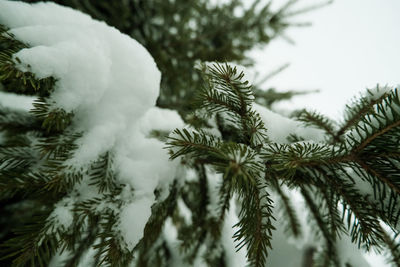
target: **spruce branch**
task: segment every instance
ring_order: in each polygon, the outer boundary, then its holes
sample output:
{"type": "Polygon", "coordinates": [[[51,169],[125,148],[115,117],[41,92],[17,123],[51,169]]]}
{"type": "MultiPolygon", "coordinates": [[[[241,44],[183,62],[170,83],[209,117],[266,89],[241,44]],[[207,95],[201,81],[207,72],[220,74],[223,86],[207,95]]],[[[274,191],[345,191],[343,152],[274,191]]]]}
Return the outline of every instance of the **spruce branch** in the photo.
{"type": "MultiPolygon", "coordinates": [[[[29,71],[24,72],[17,68],[17,64],[21,64],[21,61],[13,55],[22,49],[29,47],[27,45],[15,39],[13,35],[9,33],[7,28],[3,25],[0,24],[0,82],[3,84],[6,91],[31,95],[48,96],[53,90],[56,80],[52,77],[37,79],[33,73],[29,71]]],[[[28,64],[27,69],[31,68],[28,64]]]]}
{"type": "Polygon", "coordinates": [[[92,182],[88,184],[97,186],[99,194],[106,192],[111,192],[117,187],[115,174],[113,166],[113,161],[111,152],[106,152],[104,155],[100,156],[98,160],[91,164],[88,174],[92,182]]]}
{"type": "Polygon", "coordinates": [[[58,247],[58,241],[55,235],[48,231],[52,224],[45,223],[50,213],[49,209],[40,211],[40,213],[31,218],[31,221],[25,223],[25,225],[15,231],[16,236],[0,246],[4,248],[3,253],[7,254],[1,260],[13,257],[13,266],[25,266],[28,262],[33,266],[47,266],[51,258],[55,253],[58,247]]]}
{"type": "Polygon", "coordinates": [[[128,265],[132,261],[133,257],[133,252],[126,249],[122,247],[120,241],[116,235],[113,230],[113,226],[117,223],[117,214],[110,209],[102,214],[99,224],[100,230],[97,236],[101,241],[92,247],[98,251],[96,257],[100,257],[99,258],[98,266],[106,265],[117,266],[123,267],[128,265]]]}
{"type": "Polygon", "coordinates": [[[294,237],[298,237],[301,236],[302,232],[301,225],[295,210],[291,203],[290,199],[284,191],[283,192],[282,185],[278,183],[280,182],[272,175],[267,178],[266,176],[266,179],[271,179],[271,186],[275,191],[278,195],[281,201],[281,209],[283,210],[285,217],[289,219],[289,221],[286,226],[286,231],[291,231],[291,232],[294,237]]]}
{"type": "Polygon", "coordinates": [[[272,232],[275,228],[272,224],[273,217],[272,214],[272,200],[270,199],[265,186],[259,182],[256,183],[258,184],[251,187],[248,193],[243,193],[239,195],[242,202],[242,206],[239,215],[239,222],[233,228],[239,228],[233,236],[236,243],[237,241],[236,248],[239,250],[246,246],[247,250],[247,257],[252,266],[261,267],[265,265],[268,254],[268,250],[271,246],[272,232]]]}
{"type": "Polygon", "coordinates": [[[19,170],[28,168],[38,161],[38,157],[37,153],[30,148],[25,146],[26,147],[8,147],[0,148],[0,172],[8,170],[14,170],[19,169],[19,170]]]}
{"type": "Polygon", "coordinates": [[[199,164],[195,166],[199,177],[198,182],[189,184],[191,190],[187,193],[182,195],[184,201],[192,212],[192,219],[193,223],[190,225],[183,225],[180,230],[179,239],[183,241],[180,248],[185,252],[185,259],[189,264],[193,264],[194,261],[199,252],[201,245],[209,239],[211,234],[210,229],[212,225],[210,222],[210,217],[207,213],[207,209],[210,201],[209,199],[208,186],[209,186],[205,167],[203,164],[199,164]]]}
{"type": "Polygon", "coordinates": [[[340,266],[337,252],[336,247],[336,236],[334,232],[330,231],[327,227],[328,223],[325,218],[320,212],[316,203],[314,203],[313,199],[309,193],[309,192],[305,187],[301,187],[301,193],[318,227],[321,232],[325,242],[326,251],[322,254],[322,258],[319,259],[321,266],[327,266],[331,265],[331,263],[335,266],[340,266]]]}
{"type": "Polygon", "coordinates": [[[169,216],[171,216],[176,208],[178,192],[178,186],[176,181],[170,188],[169,194],[167,198],[161,202],[157,203],[152,206],[152,212],[150,217],[144,229],[143,237],[135,248],[135,250],[139,250],[139,256],[137,260],[138,266],[149,266],[152,257],[150,253],[156,242],[162,234],[163,227],[166,220],[169,216]]]}
{"type": "Polygon", "coordinates": [[[207,153],[209,155],[214,153],[218,155],[218,147],[220,146],[221,140],[218,138],[208,134],[202,131],[197,132],[195,131],[190,132],[186,129],[181,129],[183,130],[176,129],[170,137],[166,148],[170,150],[170,158],[174,159],[187,154],[192,154],[197,157],[201,157],[203,155],[207,153]]]}
{"type": "MultiPolygon", "coordinates": [[[[367,96],[362,97],[351,104],[346,106],[345,115],[345,120],[342,124],[340,128],[337,132],[335,136],[338,138],[343,135],[347,131],[353,127],[367,114],[374,111],[373,110],[374,105],[381,102],[385,98],[389,95],[386,93],[381,94],[379,97],[373,97],[373,92],[369,90],[367,92],[367,96]]],[[[379,87],[376,88],[379,90],[379,87]]]]}
{"type": "Polygon", "coordinates": [[[65,160],[72,156],[72,154],[77,148],[75,141],[82,136],[80,133],[76,133],[65,131],[61,134],[39,138],[35,146],[35,150],[36,148],[40,154],[41,159],[48,160],[55,160],[60,159],[65,160]]]}
{"type": "Polygon", "coordinates": [[[276,90],[275,88],[271,88],[267,90],[258,89],[261,87],[261,83],[257,82],[259,83],[253,86],[256,87],[253,89],[255,98],[255,102],[259,104],[268,108],[269,108],[275,103],[279,101],[288,100],[289,100],[296,96],[306,95],[309,94],[319,92],[319,90],[315,90],[295,91],[285,91],[281,92],[276,90]]]}
{"type": "Polygon", "coordinates": [[[6,133],[8,135],[19,135],[24,134],[28,132],[34,131],[38,131],[40,128],[40,126],[35,119],[30,113],[22,111],[16,110],[11,109],[0,106],[0,127],[1,131],[6,133]]]}
{"type": "Polygon", "coordinates": [[[297,114],[296,115],[297,120],[301,121],[302,122],[307,126],[313,126],[315,127],[323,130],[332,138],[333,142],[341,142],[341,141],[337,135],[336,137],[335,130],[336,126],[334,121],[331,120],[325,116],[315,111],[311,111],[303,110],[297,114]]]}
{"type": "Polygon", "coordinates": [[[371,246],[373,246],[379,250],[382,246],[383,237],[378,217],[379,211],[369,202],[368,197],[362,196],[354,186],[353,182],[342,178],[336,174],[331,175],[332,171],[336,166],[331,166],[329,170],[330,172],[321,168],[317,168],[314,172],[315,177],[320,175],[334,191],[340,196],[343,201],[343,221],[345,218],[350,231],[352,241],[357,243],[359,247],[364,246],[368,251],[371,246]]]}
{"type": "MultiPolygon", "coordinates": [[[[219,212],[218,220],[218,224],[222,226],[223,220],[224,222],[226,212],[229,210],[230,206],[230,201],[232,197],[232,190],[230,181],[227,179],[223,179],[222,183],[219,190],[219,198],[220,196],[219,203],[219,208],[218,212],[219,212]]],[[[218,234],[221,234],[219,230],[218,234]]]]}
{"type": "Polygon", "coordinates": [[[226,119],[237,131],[242,137],[241,143],[250,145],[254,147],[260,144],[267,139],[266,130],[263,122],[258,114],[251,108],[254,101],[254,97],[251,86],[248,81],[243,81],[244,77],[244,72],[238,72],[236,67],[232,67],[226,63],[222,64],[205,65],[201,66],[203,73],[205,84],[197,97],[200,104],[208,113],[224,113],[226,119]]]}
{"type": "Polygon", "coordinates": [[[387,256],[387,262],[392,264],[393,266],[400,267],[400,245],[399,238],[400,234],[398,233],[397,233],[392,236],[391,236],[386,232],[384,232],[384,239],[387,247],[389,248],[389,252],[387,256]]]}
{"type": "Polygon", "coordinates": [[[41,127],[48,133],[59,133],[63,131],[71,124],[73,116],[73,112],[67,112],[60,108],[55,108],[50,105],[45,98],[39,97],[33,104],[34,108],[30,112],[36,116],[41,122],[41,127]]]}

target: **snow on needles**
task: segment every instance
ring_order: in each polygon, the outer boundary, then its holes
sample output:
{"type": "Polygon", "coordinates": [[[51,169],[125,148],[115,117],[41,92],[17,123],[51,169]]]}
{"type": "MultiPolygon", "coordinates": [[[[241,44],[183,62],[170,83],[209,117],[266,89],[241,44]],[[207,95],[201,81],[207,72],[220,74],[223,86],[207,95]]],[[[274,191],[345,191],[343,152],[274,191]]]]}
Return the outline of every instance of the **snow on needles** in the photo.
{"type": "Polygon", "coordinates": [[[253,105],[254,109],[258,112],[260,116],[268,130],[267,134],[270,139],[274,142],[281,143],[288,143],[287,137],[291,134],[296,134],[308,141],[320,142],[324,140],[324,133],[322,130],[312,127],[305,127],[302,123],[286,117],[272,111],[260,105],[255,103],[253,105]]]}
{"type": "Polygon", "coordinates": [[[110,151],[115,155],[115,164],[119,181],[134,189],[133,195],[121,212],[120,229],[129,249],[133,248],[142,236],[144,226],[151,212],[150,206],[154,203],[154,189],[161,184],[166,185],[173,179],[176,166],[170,162],[161,142],[147,137],[152,129],[171,130],[177,127],[182,127],[183,123],[176,112],[159,110],[154,107],[158,95],[161,75],[152,57],[142,45],[116,29],[96,20],[78,11],[51,3],[29,4],[2,0],[0,4],[0,24],[7,26],[16,39],[28,44],[30,48],[24,49],[13,55],[23,63],[17,65],[23,71],[30,70],[39,78],[54,76],[57,80],[55,90],[51,97],[52,105],[74,113],[74,118],[71,127],[75,132],[83,132],[83,136],[79,141],[79,147],[69,165],[87,166],[105,152],[110,151]],[[136,213],[142,216],[140,220],[130,218],[136,213]],[[132,231],[135,235],[124,234],[132,231]]]}

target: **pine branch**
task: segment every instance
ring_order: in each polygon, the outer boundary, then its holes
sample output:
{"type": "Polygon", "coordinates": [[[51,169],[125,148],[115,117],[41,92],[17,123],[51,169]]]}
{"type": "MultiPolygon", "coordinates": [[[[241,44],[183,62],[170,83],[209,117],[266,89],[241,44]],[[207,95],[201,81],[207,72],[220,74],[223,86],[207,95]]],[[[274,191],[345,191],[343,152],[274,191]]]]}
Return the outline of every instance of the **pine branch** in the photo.
{"type": "Polygon", "coordinates": [[[342,142],[342,141],[335,133],[335,122],[331,120],[325,116],[315,111],[309,112],[311,111],[303,110],[297,114],[296,117],[297,119],[305,124],[305,126],[314,126],[317,128],[324,130],[332,139],[334,143],[337,142],[342,142]]]}
{"type": "Polygon", "coordinates": [[[104,155],[100,156],[96,162],[92,163],[88,173],[92,182],[88,185],[94,185],[98,187],[98,192],[101,194],[105,192],[112,192],[117,187],[115,174],[114,172],[112,155],[108,151],[104,155]]]}
{"type": "Polygon", "coordinates": [[[152,212],[150,217],[144,229],[143,238],[139,242],[135,249],[135,250],[139,250],[139,254],[137,262],[138,266],[149,266],[149,261],[151,261],[152,256],[150,253],[152,248],[160,237],[166,219],[171,216],[176,207],[177,198],[178,194],[177,181],[170,188],[170,192],[167,198],[163,201],[152,206],[152,212]]]}
{"type": "Polygon", "coordinates": [[[41,159],[50,160],[55,160],[60,159],[65,160],[72,156],[72,154],[77,148],[75,141],[82,136],[80,133],[75,133],[64,131],[63,134],[56,135],[45,137],[40,138],[35,146],[39,153],[40,153],[41,159]]]}
{"type": "Polygon", "coordinates": [[[58,241],[54,234],[48,233],[50,225],[46,223],[50,210],[48,209],[44,211],[43,210],[30,219],[32,220],[28,222],[21,228],[15,230],[16,236],[5,243],[1,245],[6,256],[0,259],[1,260],[11,257],[14,257],[13,266],[25,266],[29,261],[32,266],[47,266],[50,260],[52,255],[54,255],[58,247],[58,241]]]}
{"type": "Polygon", "coordinates": [[[60,108],[54,108],[49,104],[47,102],[45,98],[38,98],[33,104],[34,108],[30,112],[36,116],[41,122],[41,127],[48,133],[59,133],[63,131],[71,124],[73,116],[73,112],[67,112],[60,108]]]}
{"type": "Polygon", "coordinates": [[[236,245],[237,251],[245,247],[247,248],[247,257],[252,266],[260,267],[265,266],[267,255],[268,257],[268,248],[271,248],[272,230],[275,229],[271,221],[275,219],[272,215],[272,201],[269,197],[269,195],[266,190],[266,187],[258,183],[256,186],[252,186],[249,193],[240,194],[240,198],[242,201],[242,206],[239,215],[239,222],[233,227],[238,228],[237,232],[233,235],[235,242],[239,242],[236,245]]]}
{"type": "Polygon", "coordinates": [[[204,165],[200,164],[195,167],[199,178],[198,183],[191,183],[190,189],[188,194],[183,194],[182,197],[192,213],[192,225],[186,225],[182,227],[178,238],[183,241],[180,248],[186,253],[185,258],[188,263],[192,265],[197,255],[202,244],[209,238],[210,232],[210,217],[207,213],[207,208],[209,204],[208,182],[206,170],[204,165]]]}
{"type": "Polygon", "coordinates": [[[334,266],[340,266],[337,252],[336,247],[336,235],[327,228],[328,223],[324,222],[324,217],[319,211],[318,206],[314,202],[308,191],[303,187],[301,187],[301,193],[306,203],[324,238],[326,247],[326,251],[323,255],[322,262],[322,266],[329,266],[332,262],[334,266]]]}
{"type": "Polygon", "coordinates": [[[346,105],[346,110],[345,112],[346,118],[344,122],[334,137],[338,138],[344,134],[348,130],[355,126],[361,119],[363,117],[368,113],[373,112],[373,108],[375,104],[380,103],[383,99],[387,97],[386,93],[382,94],[380,97],[376,98],[372,97],[373,95],[372,91],[367,91],[367,97],[362,97],[357,101],[354,102],[353,105],[346,105]]]}
{"type": "MultiPolygon", "coordinates": [[[[53,89],[56,80],[52,77],[41,79],[37,79],[33,73],[29,71],[25,72],[22,71],[17,68],[17,64],[22,64],[18,58],[13,59],[13,55],[22,49],[27,48],[27,45],[15,39],[13,35],[9,33],[7,28],[3,25],[0,25],[0,83],[2,83],[6,91],[31,95],[48,96],[53,89]]],[[[31,66],[27,66],[29,70],[31,66]]]]}
{"type": "Polygon", "coordinates": [[[255,85],[254,86],[255,88],[253,89],[255,98],[255,102],[261,105],[265,106],[269,108],[275,103],[279,101],[288,100],[289,100],[296,96],[306,95],[309,94],[319,92],[319,90],[296,91],[278,91],[274,88],[271,88],[267,90],[257,89],[261,87],[261,83],[259,82],[255,85]]]}
{"type": "Polygon", "coordinates": [[[234,128],[237,128],[237,132],[242,136],[242,140],[237,141],[254,147],[260,144],[267,139],[266,130],[263,122],[258,114],[252,108],[252,104],[254,100],[254,96],[248,81],[242,81],[244,77],[243,71],[239,73],[235,66],[234,68],[226,64],[214,64],[211,66],[202,65],[204,79],[206,84],[200,92],[198,96],[198,101],[202,107],[206,109],[209,114],[225,112],[225,116],[234,128]]]}
{"type": "Polygon", "coordinates": [[[19,135],[24,134],[30,131],[38,131],[40,128],[40,126],[32,115],[27,112],[20,111],[7,108],[0,106],[0,128],[2,132],[6,132],[10,135],[19,135]]]}
{"type": "Polygon", "coordinates": [[[346,218],[347,224],[351,229],[350,233],[352,237],[352,242],[357,242],[358,246],[364,245],[368,251],[371,245],[377,248],[381,248],[383,239],[378,217],[380,212],[368,201],[368,197],[363,197],[354,186],[352,182],[347,181],[336,174],[331,174],[333,169],[338,168],[335,166],[330,166],[329,173],[325,170],[317,167],[314,173],[315,176],[322,175],[322,177],[327,183],[343,200],[343,220],[345,217],[345,213],[348,213],[346,218]]]}
{"type": "Polygon", "coordinates": [[[102,214],[102,218],[99,224],[100,229],[98,236],[101,241],[97,244],[92,247],[98,250],[96,257],[99,257],[100,261],[99,260],[98,266],[102,266],[103,264],[113,266],[119,266],[121,267],[126,266],[130,263],[133,258],[133,252],[127,250],[122,247],[120,241],[113,232],[113,226],[116,222],[117,215],[111,210],[102,214]]]}
{"type": "Polygon", "coordinates": [[[280,184],[278,180],[273,176],[268,176],[270,177],[266,177],[266,179],[270,179],[271,177],[271,184],[273,188],[274,188],[281,200],[282,205],[281,209],[283,210],[285,217],[289,219],[289,221],[286,226],[286,231],[290,230],[293,236],[297,238],[297,237],[301,236],[302,232],[301,225],[296,213],[289,198],[282,189],[280,184]]]}
{"type": "Polygon", "coordinates": [[[400,248],[399,233],[397,233],[393,236],[390,236],[388,233],[384,232],[384,238],[386,245],[389,249],[390,253],[386,253],[390,255],[387,256],[388,259],[387,262],[392,264],[393,266],[400,267],[400,248]]]}

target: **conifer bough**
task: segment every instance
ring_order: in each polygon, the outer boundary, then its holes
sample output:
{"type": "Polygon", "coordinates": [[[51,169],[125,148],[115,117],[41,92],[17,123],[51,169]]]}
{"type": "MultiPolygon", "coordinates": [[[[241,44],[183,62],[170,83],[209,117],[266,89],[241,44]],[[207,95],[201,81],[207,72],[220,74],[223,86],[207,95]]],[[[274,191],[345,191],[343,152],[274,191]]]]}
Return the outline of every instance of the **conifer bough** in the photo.
{"type": "Polygon", "coordinates": [[[312,240],[316,251],[313,256],[314,266],[358,266],[360,254],[346,256],[341,247],[347,241],[366,251],[373,249],[383,253],[394,266],[400,266],[398,233],[400,178],[400,100],[397,89],[379,86],[348,107],[343,122],[335,122],[316,112],[300,111],[291,120],[255,103],[253,89],[241,67],[224,63],[201,63],[197,68],[202,78],[202,86],[197,95],[194,117],[201,118],[201,123],[185,125],[179,115],[174,111],[154,107],[159,92],[160,74],[151,56],[139,43],[114,29],[79,12],[49,3],[31,5],[0,0],[0,80],[3,90],[0,96],[12,93],[31,96],[36,101],[25,109],[0,106],[0,196],[2,203],[20,202],[7,206],[19,222],[11,229],[1,229],[0,262],[17,266],[130,266],[277,266],[277,262],[271,261],[274,251],[274,237],[285,234],[298,240],[312,240]],[[307,233],[307,222],[313,225],[311,233],[307,233]],[[308,213],[308,222],[301,217],[308,213]]]}

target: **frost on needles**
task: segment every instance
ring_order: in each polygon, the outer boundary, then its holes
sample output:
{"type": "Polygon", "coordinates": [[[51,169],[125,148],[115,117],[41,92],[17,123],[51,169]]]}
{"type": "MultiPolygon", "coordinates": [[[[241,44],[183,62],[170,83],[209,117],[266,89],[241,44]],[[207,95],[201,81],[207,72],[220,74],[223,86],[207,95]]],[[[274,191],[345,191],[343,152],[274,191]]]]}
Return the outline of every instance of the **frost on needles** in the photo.
{"type": "Polygon", "coordinates": [[[398,235],[400,179],[400,101],[397,89],[378,87],[348,106],[343,122],[335,122],[314,111],[301,111],[293,118],[285,118],[256,103],[251,84],[240,67],[223,63],[205,63],[198,66],[204,85],[197,95],[193,117],[200,119],[196,124],[184,123],[177,112],[155,107],[161,76],[150,54],[136,41],[116,30],[77,11],[50,3],[28,4],[0,0],[0,70],[1,96],[12,96],[13,102],[0,107],[0,196],[2,200],[21,198],[16,209],[30,211],[20,215],[23,223],[12,230],[16,233],[0,246],[0,258],[17,266],[104,266],[289,266],[300,259],[309,245],[315,247],[314,266],[366,266],[360,251],[376,250],[387,255],[388,260],[395,266],[400,266],[400,256],[398,235]],[[32,110],[26,110],[27,96],[35,99],[32,110]]]}

